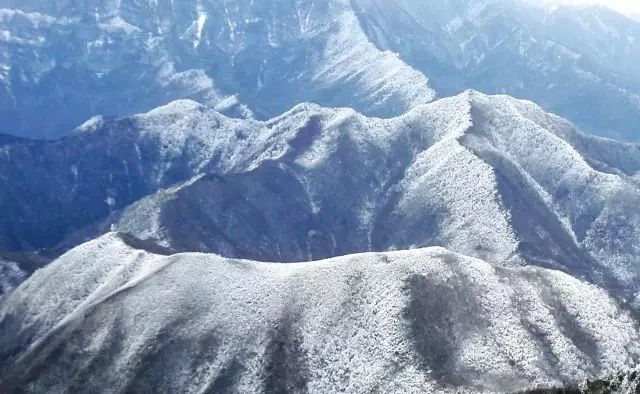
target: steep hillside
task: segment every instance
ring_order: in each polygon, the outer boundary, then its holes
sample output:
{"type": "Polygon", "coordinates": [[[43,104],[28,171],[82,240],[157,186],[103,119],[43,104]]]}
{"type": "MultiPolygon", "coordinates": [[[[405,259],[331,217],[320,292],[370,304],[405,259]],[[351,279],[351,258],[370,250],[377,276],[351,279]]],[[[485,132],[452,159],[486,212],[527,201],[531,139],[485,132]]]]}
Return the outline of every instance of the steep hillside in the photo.
{"type": "Polygon", "coordinates": [[[441,96],[449,96],[470,88],[491,94],[508,94],[515,97],[529,99],[577,124],[586,131],[600,135],[635,141],[640,139],[640,69],[636,66],[640,60],[640,24],[604,7],[547,7],[544,1],[516,0],[353,0],[353,4],[367,36],[381,49],[397,52],[404,61],[429,76],[432,85],[441,96]]]}
{"type": "Polygon", "coordinates": [[[640,352],[637,322],[603,291],[558,272],[534,268],[500,268],[437,248],[379,254],[356,255],[315,263],[284,265],[232,260],[201,254],[162,256],[159,249],[127,236],[112,233],[77,248],[33,276],[0,304],[0,388],[9,394],[20,390],[56,392],[98,391],[265,392],[371,391],[390,392],[448,392],[488,390],[506,391],[573,383],[590,377],[603,376],[633,364],[640,352]]]}
{"type": "Polygon", "coordinates": [[[26,140],[0,135],[0,161],[3,167],[3,175],[0,179],[0,203],[6,210],[0,219],[0,249],[19,250],[35,250],[54,246],[72,232],[105,218],[111,211],[125,207],[145,195],[189,178],[205,170],[224,172],[251,156],[254,149],[268,143],[272,133],[258,134],[255,124],[249,121],[234,121],[224,117],[214,110],[191,101],[178,101],[144,115],[114,120],[94,119],[73,136],[51,142],[26,140]]]}
{"type": "Polygon", "coordinates": [[[638,292],[640,219],[635,208],[640,202],[638,146],[589,137],[577,131],[573,126],[530,103],[469,92],[455,98],[438,101],[391,120],[369,119],[348,110],[329,111],[315,107],[302,107],[278,119],[285,122],[302,116],[304,127],[288,131],[284,141],[260,155],[247,171],[198,176],[183,184],[147,197],[111,217],[111,226],[160,243],[175,250],[213,252],[227,256],[270,261],[302,261],[366,251],[383,251],[438,245],[501,265],[531,264],[563,270],[602,285],[633,300],[638,292]]]}

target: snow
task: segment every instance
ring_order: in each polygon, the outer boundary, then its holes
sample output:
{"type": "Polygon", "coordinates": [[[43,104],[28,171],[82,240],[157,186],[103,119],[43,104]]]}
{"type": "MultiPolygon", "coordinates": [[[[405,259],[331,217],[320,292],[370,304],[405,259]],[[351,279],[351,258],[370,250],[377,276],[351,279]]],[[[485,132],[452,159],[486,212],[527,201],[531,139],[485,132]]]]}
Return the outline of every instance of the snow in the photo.
{"type": "Polygon", "coordinates": [[[10,65],[0,63],[0,80],[4,81],[5,83],[10,84],[9,77],[11,69],[10,65]]]}
{"type": "Polygon", "coordinates": [[[640,4],[635,0],[534,0],[524,0],[527,1],[531,1],[535,4],[541,4],[550,7],[557,7],[561,5],[578,7],[599,6],[606,7],[630,18],[640,21],[640,4]]]}
{"type": "Polygon", "coordinates": [[[10,44],[15,44],[28,46],[33,47],[37,47],[41,46],[45,43],[46,39],[42,36],[31,39],[18,37],[14,35],[11,31],[5,30],[0,30],[0,42],[4,42],[10,44]]]}
{"type": "Polygon", "coordinates": [[[194,48],[199,48],[200,44],[202,41],[204,28],[207,21],[208,14],[206,12],[202,11],[198,11],[198,17],[196,23],[196,31],[194,43],[194,48]]]}
{"type": "MultiPolygon", "coordinates": [[[[308,205],[298,215],[309,216],[310,228],[294,228],[289,222],[264,214],[270,229],[253,240],[251,227],[229,227],[214,220],[222,212],[205,201],[184,205],[170,201],[200,201],[199,192],[225,199],[224,194],[204,181],[184,179],[179,189],[163,190],[127,208],[116,228],[179,250],[189,250],[168,232],[177,222],[188,223],[194,212],[207,212],[207,232],[192,236],[200,250],[217,252],[227,256],[269,260],[286,257],[286,261],[312,259],[355,252],[403,249],[437,245],[502,266],[536,265],[561,269],[608,287],[637,293],[640,274],[637,246],[640,242],[640,214],[633,208],[640,203],[640,189],[633,177],[640,173],[639,146],[587,136],[566,121],[549,114],[531,102],[467,91],[460,95],[419,106],[404,115],[391,119],[369,118],[345,107],[332,109],[305,103],[268,122],[229,119],[193,101],[180,101],[136,117],[144,140],[154,141],[162,157],[155,170],[160,185],[173,160],[185,160],[196,175],[204,171],[222,176],[250,205],[268,213],[277,209],[252,193],[253,188],[268,183],[263,168],[275,162],[288,179],[277,199],[293,204],[300,198],[308,205]],[[217,246],[216,239],[223,243],[272,242],[248,256],[217,246]],[[308,252],[311,232],[326,237],[326,249],[309,257],[308,252]],[[297,239],[284,242],[280,235],[289,231],[297,239]],[[532,244],[539,248],[535,255],[528,254],[532,244]],[[296,195],[286,194],[293,184],[296,195]],[[286,252],[288,242],[294,245],[286,252]]],[[[243,211],[237,206],[226,210],[223,217],[242,223],[243,211]]]]}
{"type": "Polygon", "coordinates": [[[76,128],[76,131],[82,133],[92,132],[97,130],[103,126],[104,124],[104,120],[103,116],[99,115],[97,115],[92,117],[81,125],[76,128]]]}
{"type": "Polygon", "coordinates": [[[314,71],[312,79],[321,85],[332,85],[339,84],[349,86],[369,102],[369,112],[396,112],[432,101],[436,94],[429,86],[427,77],[405,63],[394,54],[388,51],[379,51],[367,38],[361,27],[356,15],[350,11],[342,12],[338,19],[337,31],[328,37],[328,42],[322,55],[323,60],[314,71]],[[395,97],[399,102],[390,102],[391,97],[395,97]]]}
{"type": "Polygon", "coordinates": [[[0,23],[8,23],[13,21],[13,19],[24,19],[31,23],[35,28],[42,28],[54,25],[60,25],[67,26],[78,22],[78,18],[69,18],[63,17],[59,18],[49,15],[36,12],[25,12],[19,9],[14,9],[0,8],[0,23]]]}
{"type": "Polygon", "coordinates": [[[168,161],[172,158],[188,153],[193,156],[189,164],[195,167],[204,167],[210,158],[215,156],[215,152],[221,151],[223,163],[219,166],[227,169],[236,164],[233,159],[239,159],[243,152],[253,148],[253,144],[269,136],[261,136],[256,133],[250,133],[251,138],[247,141],[238,141],[236,133],[239,129],[256,127],[249,122],[227,118],[210,108],[191,100],[179,100],[153,110],[146,114],[142,114],[135,117],[142,129],[141,136],[151,138],[158,138],[162,156],[168,161]]]}
{"type": "MultiPolygon", "coordinates": [[[[633,246],[640,242],[640,214],[629,207],[640,202],[638,185],[625,174],[633,174],[638,171],[637,146],[587,136],[578,131],[569,123],[547,114],[533,103],[502,96],[489,97],[475,94],[474,104],[492,119],[492,126],[502,131],[491,135],[489,141],[476,141],[483,144],[490,143],[490,149],[500,152],[527,173],[537,189],[542,190],[541,196],[581,247],[589,251],[596,260],[610,273],[623,283],[634,286],[640,273],[635,267],[638,261],[637,252],[633,246]],[[604,145],[614,144],[607,149],[620,152],[621,157],[628,157],[631,161],[618,163],[612,168],[595,157],[614,163],[616,153],[609,153],[607,159],[604,145]]],[[[480,150],[488,149],[485,144],[480,150]]]]}
{"type": "Polygon", "coordinates": [[[51,391],[72,387],[87,361],[99,353],[103,361],[101,369],[82,382],[84,388],[109,380],[114,391],[131,384],[148,384],[166,389],[179,387],[182,392],[197,392],[215,380],[229,378],[225,365],[234,360],[247,368],[231,386],[242,391],[259,391],[271,372],[266,366],[273,362],[268,344],[280,340],[287,348],[287,376],[301,378],[309,391],[362,392],[378,389],[388,392],[456,392],[460,390],[504,391],[562,384],[605,375],[630,366],[640,350],[637,324],[604,291],[558,272],[532,268],[503,269],[438,248],[379,254],[360,254],[311,263],[283,265],[231,260],[204,254],[161,256],[129,246],[120,235],[112,233],[77,248],[41,270],[0,304],[0,315],[9,331],[14,326],[21,330],[1,332],[0,342],[28,345],[32,333],[36,340],[12,367],[28,372],[22,376],[34,389],[46,383],[51,391]],[[144,365],[133,360],[147,358],[155,347],[154,356],[174,360],[154,372],[143,372],[144,365]],[[449,337],[442,337],[430,328],[445,318],[449,337]],[[431,363],[431,353],[447,349],[446,363],[431,363]],[[215,350],[202,345],[212,336],[223,339],[215,350]],[[589,339],[590,346],[574,340],[577,333],[589,339]],[[187,348],[177,349],[168,345],[185,340],[187,348]],[[35,376],[27,373],[34,368],[40,372],[35,376]],[[74,360],[70,370],[65,360],[74,360]],[[556,363],[548,364],[552,353],[556,363]]]}
{"type": "Polygon", "coordinates": [[[110,33],[124,32],[124,33],[129,35],[142,32],[140,28],[129,23],[125,21],[122,17],[118,15],[110,19],[106,22],[100,23],[99,27],[103,30],[110,33]]]}

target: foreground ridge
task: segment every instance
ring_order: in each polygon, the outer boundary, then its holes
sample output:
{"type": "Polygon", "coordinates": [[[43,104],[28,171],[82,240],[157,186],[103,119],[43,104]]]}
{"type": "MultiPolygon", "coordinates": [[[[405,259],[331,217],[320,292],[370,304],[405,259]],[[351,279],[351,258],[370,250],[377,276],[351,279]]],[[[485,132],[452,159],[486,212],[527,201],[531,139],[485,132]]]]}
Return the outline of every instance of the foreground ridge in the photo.
{"type": "Polygon", "coordinates": [[[439,248],[383,253],[368,253],[303,264],[270,264],[228,259],[206,254],[181,254],[164,256],[148,252],[156,248],[128,236],[111,233],[74,249],[34,275],[0,304],[0,390],[10,393],[28,387],[30,392],[89,391],[109,385],[113,390],[248,391],[399,391],[455,392],[459,390],[497,391],[566,385],[626,368],[640,353],[637,322],[604,291],[559,272],[537,268],[501,268],[439,248]]]}

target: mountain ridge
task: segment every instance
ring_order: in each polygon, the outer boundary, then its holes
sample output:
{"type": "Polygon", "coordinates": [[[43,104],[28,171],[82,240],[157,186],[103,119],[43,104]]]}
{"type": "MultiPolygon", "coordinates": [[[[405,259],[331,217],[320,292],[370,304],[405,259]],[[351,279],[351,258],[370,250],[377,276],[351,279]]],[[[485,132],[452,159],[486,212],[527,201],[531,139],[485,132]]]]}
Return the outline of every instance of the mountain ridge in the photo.
{"type": "MultiPolygon", "coordinates": [[[[638,298],[635,244],[640,236],[640,219],[631,207],[640,202],[638,145],[587,136],[568,123],[529,102],[469,91],[419,107],[392,119],[368,118],[351,109],[331,109],[304,103],[267,122],[233,119],[192,101],[179,101],[145,114],[97,125],[94,131],[50,143],[11,139],[2,148],[9,171],[4,199],[14,205],[16,215],[26,209],[13,193],[11,177],[32,172],[31,179],[61,179],[54,190],[32,191],[43,199],[42,207],[32,204],[28,208],[38,221],[32,222],[4,216],[4,234],[26,234],[17,239],[41,242],[40,247],[67,249],[114,228],[180,251],[201,251],[256,260],[279,261],[314,260],[366,251],[380,251],[438,245],[501,265],[535,264],[564,271],[599,284],[631,300],[638,298]],[[35,172],[24,165],[34,153],[38,160],[52,161],[35,172]],[[60,219],[51,215],[51,203],[59,205],[60,219]],[[61,205],[57,195],[70,196],[61,205]],[[44,238],[33,238],[35,228],[44,238]],[[81,213],[81,220],[74,219],[73,212],[81,213]]],[[[5,237],[5,248],[25,248],[5,237]]]]}
{"type": "Polygon", "coordinates": [[[257,390],[281,387],[286,390],[313,391],[320,388],[397,391],[417,389],[438,392],[511,389],[572,383],[593,376],[604,376],[631,365],[637,355],[637,322],[602,290],[561,273],[534,267],[502,268],[438,248],[385,253],[368,253],[305,264],[270,264],[231,260],[199,253],[159,256],[133,245],[129,237],[111,233],[76,248],[36,274],[0,304],[0,333],[0,353],[5,355],[0,386],[9,392],[25,384],[57,391],[109,383],[111,388],[180,387],[184,390],[257,390]],[[446,327],[453,334],[441,343],[433,336],[432,327],[446,327]],[[201,352],[176,352],[176,346],[197,342],[201,352]],[[69,359],[74,359],[74,377],[59,379],[70,371],[62,366],[69,359]],[[101,349],[97,359],[82,348],[101,349]],[[182,361],[171,364],[166,357],[177,358],[182,361]],[[546,357],[555,353],[555,362],[546,357]]]}
{"type": "Polygon", "coordinates": [[[45,4],[37,0],[6,0],[0,13],[0,25],[5,33],[0,38],[0,115],[5,133],[52,138],[63,135],[93,116],[123,116],[145,111],[179,98],[193,98],[234,117],[268,119],[305,100],[328,106],[347,106],[371,116],[391,117],[436,98],[457,95],[469,87],[491,94],[504,93],[533,100],[551,112],[558,113],[591,133],[637,141],[638,109],[640,105],[640,75],[635,66],[640,58],[640,24],[609,10],[594,7],[545,10],[524,0],[417,2],[413,0],[386,2],[375,0],[333,0],[323,3],[306,0],[280,0],[258,3],[247,0],[189,0],[176,5],[169,0],[89,2],[81,4],[58,0],[45,4]],[[65,110],[70,102],[74,107],[74,113],[65,110]]]}

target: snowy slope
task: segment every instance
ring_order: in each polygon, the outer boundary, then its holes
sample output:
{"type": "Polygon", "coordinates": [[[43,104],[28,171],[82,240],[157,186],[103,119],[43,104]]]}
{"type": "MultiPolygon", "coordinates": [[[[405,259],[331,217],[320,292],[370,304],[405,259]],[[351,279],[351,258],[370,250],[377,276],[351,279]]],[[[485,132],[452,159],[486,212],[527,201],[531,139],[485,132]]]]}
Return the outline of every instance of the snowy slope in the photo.
{"type": "Polygon", "coordinates": [[[437,248],[379,254],[356,255],[307,264],[280,265],[223,259],[214,255],[190,254],[167,256],[128,236],[112,233],[76,248],[36,274],[0,304],[1,391],[12,392],[22,385],[32,392],[122,391],[301,392],[444,392],[523,389],[572,383],[594,376],[604,376],[633,365],[640,352],[637,322],[603,291],[561,273],[534,268],[500,268],[437,248]]]}
{"type": "Polygon", "coordinates": [[[199,251],[255,260],[284,262],[314,260],[353,253],[440,246],[502,266],[533,265],[561,270],[598,284],[633,302],[639,302],[640,246],[640,163],[639,146],[584,135],[568,122],[547,113],[534,104],[502,96],[486,96],[472,91],[418,107],[402,116],[389,119],[369,118],[349,109],[330,109],[304,103],[279,117],[265,122],[228,119],[211,109],[191,101],[179,101],[146,114],[114,121],[93,120],[76,136],[52,142],[37,142],[8,138],[2,145],[0,160],[6,169],[0,199],[9,208],[0,220],[3,249],[15,250],[57,247],[67,249],[114,228],[180,251],[199,251]],[[25,173],[33,181],[24,186],[25,173]]]}
{"type": "Polygon", "coordinates": [[[212,109],[187,100],[172,103],[143,115],[114,120],[94,119],[82,127],[74,136],[51,142],[24,140],[0,135],[0,160],[3,166],[3,176],[1,180],[0,203],[7,210],[0,220],[0,250],[35,250],[54,246],[66,236],[108,216],[112,211],[123,208],[145,195],[189,178],[203,171],[228,171],[234,166],[243,166],[243,160],[249,160],[253,151],[269,143],[272,132],[258,133],[259,128],[251,121],[237,121],[226,118],[212,109]]]}
{"type": "Polygon", "coordinates": [[[640,221],[636,207],[640,204],[639,146],[585,136],[569,123],[529,103],[506,97],[468,93],[426,105],[398,118],[386,120],[367,118],[349,110],[330,110],[304,105],[267,124],[267,130],[281,129],[284,137],[259,155],[246,170],[203,174],[137,202],[111,217],[111,226],[177,250],[213,252],[226,256],[268,261],[293,261],[312,260],[365,251],[385,251],[438,245],[500,265],[534,265],[558,269],[600,284],[633,301],[638,296],[640,221]]]}
{"type": "Polygon", "coordinates": [[[259,155],[245,171],[199,177],[175,188],[143,200],[126,210],[116,227],[136,234],[143,238],[151,237],[174,249],[213,251],[229,256],[275,261],[309,260],[362,251],[395,249],[430,244],[447,244],[458,250],[473,251],[480,247],[496,253],[496,262],[507,259],[515,247],[504,212],[494,197],[496,186],[490,168],[455,141],[471,125],[468,94],[442,101],[392,120],[370,119],[347,109],[332,110],[308,105],[301,106],[266,124],[267,130],[281,130],[281,138],[259,155]],[[403,230],[395,221],[395,208],[416,217],[403,230]],[[464,184],[480,178],[474,190],[466,190],[464,184]],[[433,173],[430,177],[418,166],[428,167],[433,173]],[[494,232],[483,234],[483,228],[493,228],[494,232]],[[477,194],[472,200],[464,201],[471,194],[477,194]],[[197,225],[188,218],[198,218],[197,225]],[[151,234],[155,228],[160,234],[151,234]]]}
{"type": "Polygon", "coordinates": [[[540,7],[541,1],[517,0],[354,0],[362,26],[371,40],[380,48],[398,53],[404,61],[429,76],[432,85],[440,96],[449,96],[470,88],[490,94],[503,94],[529,99],[577,124],[586,131],[600,135],[635,141],[640,137],[640,67],[640,24],[604,7],[540,7]]]}

